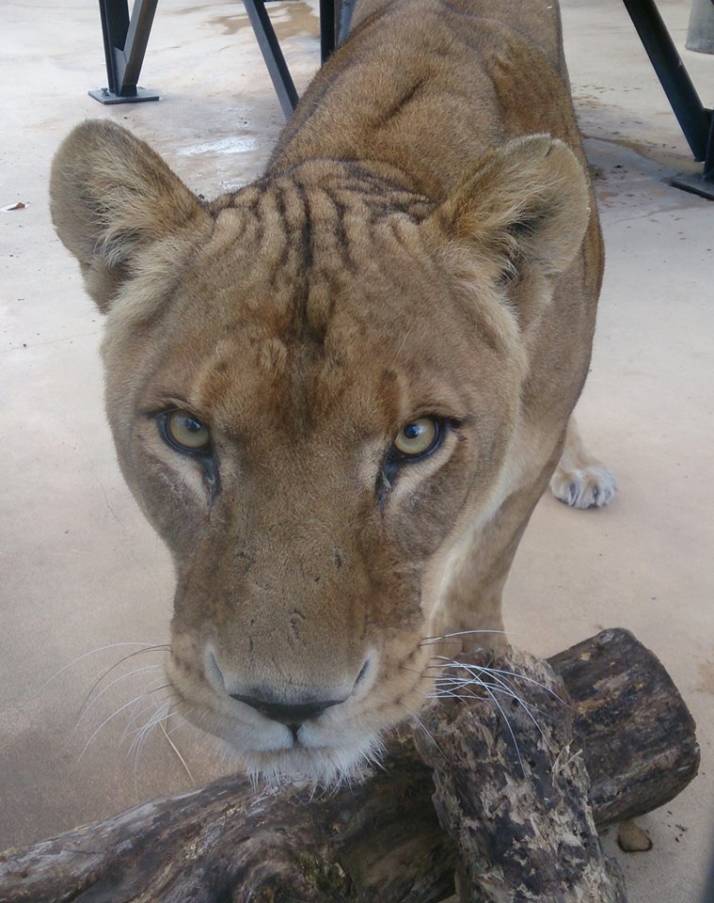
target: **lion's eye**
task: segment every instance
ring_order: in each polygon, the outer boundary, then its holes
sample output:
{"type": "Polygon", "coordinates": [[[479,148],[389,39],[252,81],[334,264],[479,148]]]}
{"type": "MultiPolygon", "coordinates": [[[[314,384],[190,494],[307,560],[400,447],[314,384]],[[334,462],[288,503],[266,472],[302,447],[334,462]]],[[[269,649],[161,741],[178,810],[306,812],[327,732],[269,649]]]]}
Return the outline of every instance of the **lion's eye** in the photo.
{"type": "Polygon", "coordinates": [[[179,451],[190,453],[204,452],[209,448],[211,439],[209,428],[194,416],[184,411],[175,411],[164,414],[160,419],[160,429],[165,441],[179,451]]]}
{"type": "Polygon", "coordinates": [[[394,448],[400,456],[412,459],[424,457],[434,451],[440,443],[442,435],[442,426],[440,421],[433,417],[424,417],[406,424],[400,431],[394,441],[394,448]]]}

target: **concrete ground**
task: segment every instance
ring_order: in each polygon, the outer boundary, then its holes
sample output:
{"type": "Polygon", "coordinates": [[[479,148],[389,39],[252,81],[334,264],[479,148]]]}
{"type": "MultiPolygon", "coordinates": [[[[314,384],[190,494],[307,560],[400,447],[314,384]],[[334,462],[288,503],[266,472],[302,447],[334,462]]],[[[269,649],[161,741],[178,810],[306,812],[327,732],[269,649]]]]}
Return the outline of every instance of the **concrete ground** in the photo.
{"type": "MultiPolygon", "coordinates": [[[[0,145],[0,207],[22,200],[27,208],[0,214],[0,386],[2,435],[0,763],[0,846],[24,844],[215,775],[226,767],[208,742],[181,728],[169,736],[153,731],[136,757],[132,744],[163,696],[159,653],[138,654],[138,644],[166,640],[172,587],[169,558],[138,512],[119,474],[104,416],[99,358],[101,320],[82,291],[78,269],[52,232],[47,206],[48,167],[53,151],[70,127],[86,117],[111,117],[150,141],[193,188],[209,196],[257,176],[283,120],[240,4],[215,0],[180,0],[160,5],[141,83],[161,90],[161,103],[104,108],[86,96],[86,89],[105,82],[96,4],[71,0],[57,5],[5,0],[2,56],[3,112],[0,145]],[[108,675],[106,692],[77,720],[82,702],[96,679],[124,655],[133,656],[108,675]]],[[[606,511],[578,513],[544,497],[524,540],[508,589],[508,620],[515,641],[539,653],[552,653],[607,626],[628,626],[662,658],[697,718],[702,752],[701,774],[678,800],[641,820],[654,839],[653,852],[621,857],[633,903],[693,903],[699,899],[706,861],[714,844],[714,574],[714,478],[714,205],[667,185],[666,174],[689,167],[687,148],[619,0],[564,0],[566,46],[577,105],[597,181],[609,259],[591,376],[581,404],[580,425],[597,452],[618,474],[622,494],[606,511]]],[[[317,65],[315,6],[296,0],[270,6],[301,85],[317,65]]],[[[714,99],[714,57],[683,53],[706,102],[714,99]]],[[[662,0],[660,7],[681,45],[689,8],[685,0],[662,0]]]]}

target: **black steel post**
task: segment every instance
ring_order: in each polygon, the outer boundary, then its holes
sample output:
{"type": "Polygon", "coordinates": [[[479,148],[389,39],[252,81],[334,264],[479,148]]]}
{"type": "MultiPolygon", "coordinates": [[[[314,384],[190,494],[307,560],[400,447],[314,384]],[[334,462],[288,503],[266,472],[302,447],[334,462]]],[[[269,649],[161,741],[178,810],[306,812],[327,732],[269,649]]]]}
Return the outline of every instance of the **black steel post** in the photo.
{"type": "Polygon", "coordinates": [[[702,103],[653,0],[624,0],[625,5],[649,57],[696,160],[703,161],[706,155],[711,113],[705,109],[702,103]]]}
{"type": "Polygon", "coordinates": [[[133,88],[135,93],[148,42],[150,35],[158,0],[135,0],[128,29],[123,47],[125,56],[125,67],[123,75],[122,94],[127,89],[133,88]]]}
{"type": "Polygon", "coordinates": [[[159,100],[159,95],[137,86],[158,0],[136,0],[130,17],[127,0],[99,0],[107,75],[107,87],[90,90],[89,94],[103,104],[111,104],[159,100]]]}
{"type": "Polygon", "coordinates": [[[336,35],[335,0],[320,0],[319,6],[320,24],[320,37],[321,63],[324,64],[335,49],[336,35]]]}
{"type": "Polygon", "coordinates": [[[262,54],[285,116],[289,118],[297,104],[298,96],[276,35],[264,4],[264,0],[244,0],[245,6],[262,54]]]}
{"type": "Polygon", "coordinates": [[[115,47],[123,48],[129,26],[130,20],[128,6],[128,0],[99,0],[99,5],[109,92],[118,93],[120,84],[120,79],[117,72],[114,51],[115,47]]]}
{"type": "MultiPolygon", "coordinates": [[[[707,149],[704,165],[704,177],[714,183],[714,113],[710,113],[710,125],[707,149]]],[[[714,5],[714,0],[711,1],[714,5]]]]}

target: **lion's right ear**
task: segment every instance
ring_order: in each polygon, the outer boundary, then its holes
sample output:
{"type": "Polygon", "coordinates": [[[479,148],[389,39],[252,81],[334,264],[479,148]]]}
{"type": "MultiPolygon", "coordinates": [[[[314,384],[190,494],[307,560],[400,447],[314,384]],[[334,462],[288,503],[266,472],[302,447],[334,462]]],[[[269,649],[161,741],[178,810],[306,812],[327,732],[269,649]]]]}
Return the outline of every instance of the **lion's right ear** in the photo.
{"type": "Polygon", "coordinates": [[[50,191],[52,219],[60,239],[79,261],[87,290],[102,311],[106,312],[126,279],[130,276],[137,252],[153,243],[198,233],[210,226],[211,217],[198,199],[149,146],[122,128],[108,121],[87,121],[73,130],[60,146],[52,165],[50,191]]]}
{"type": "Polygon", "coordinates": [[[481,252],[483,259],[492,261],[498,274],[511,274],[525,267],[537,269],[547,280],[556,277],[572,263],[580,248],[590,219],[590,199],[588,179],[573,151],[564,143],[547,135],[537,134],[514,139],[487,153],[478,161],[473,172],[425,224],[440,237],[481,252]]]}

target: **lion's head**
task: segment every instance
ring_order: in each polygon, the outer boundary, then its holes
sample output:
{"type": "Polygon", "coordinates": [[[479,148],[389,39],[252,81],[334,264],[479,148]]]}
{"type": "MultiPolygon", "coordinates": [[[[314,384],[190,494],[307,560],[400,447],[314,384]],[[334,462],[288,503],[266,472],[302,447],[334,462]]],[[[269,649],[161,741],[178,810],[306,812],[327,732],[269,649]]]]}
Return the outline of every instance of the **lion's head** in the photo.
{"type": "Polygon", "coordinates": [[[378,167],[313,160],[208,204],[197,199],[144,143],[108,122],[87,122],[71,133],[54,160],[51,209],[60,238],[79,260],[88,290],[107,317],[104,347],[107,409],[123,473],[140,505],[173,552],[177,579],[169,676],[187,718],[231,743],[250,770],[301,773],[327,779],[348,770],[373,748],[381,732],[418,708],[429,686],[422,673],[433,650],[421,642],[441,625],[454,549],[498,508],[508,492],[508,459],[528,364],[526,329],[559,273],[575,256],[587,222],[587,191],[581,169],[567,147],[544,136],[515,142],[480,163],[453,198],[436,203],[393,184],[378,167]]]}

